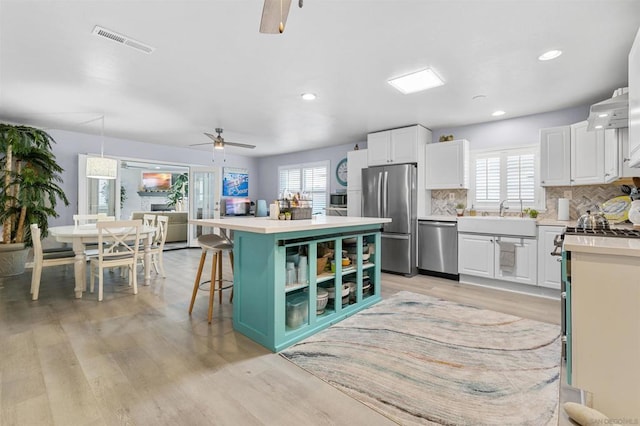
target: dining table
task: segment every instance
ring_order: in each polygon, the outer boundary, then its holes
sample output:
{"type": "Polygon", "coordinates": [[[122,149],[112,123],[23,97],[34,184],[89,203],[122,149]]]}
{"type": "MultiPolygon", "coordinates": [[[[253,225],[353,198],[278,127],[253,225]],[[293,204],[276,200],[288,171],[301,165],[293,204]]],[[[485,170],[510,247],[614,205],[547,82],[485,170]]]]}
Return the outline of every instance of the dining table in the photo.
{"type": "MultiPolygon", "coordinates": [[[[76,226],[74,225],[57,226],[49,227],[49,234],[59,242],[72,244],[73,250],[75,254],[74,272],[75,278],[75,298],[82,298],[82,294],[86,289],[86,248],[87,244],[96,244],[98,241],[98,230],[95,223],[76,226]]],[[[157,229],[156,227],[144,225],[141,230],[140,234],[144,249],[144,285],[150,285],[151,247],[154,235],[157,229]]]]}

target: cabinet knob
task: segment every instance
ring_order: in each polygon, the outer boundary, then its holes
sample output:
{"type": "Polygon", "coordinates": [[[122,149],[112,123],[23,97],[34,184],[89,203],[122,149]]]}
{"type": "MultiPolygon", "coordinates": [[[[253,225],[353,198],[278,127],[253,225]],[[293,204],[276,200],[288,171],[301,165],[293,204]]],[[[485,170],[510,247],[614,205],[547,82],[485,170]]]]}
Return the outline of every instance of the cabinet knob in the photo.
{"type": "Polygon", "coordinates": [[[546,181],[541,181],[542,184],[546,183],[544,182],[546,181]]]}
{"type": "Polygon", "coordinates": [[[625,158],[624,157],[623,162],[629,162],[630,160],[630,158],[625,158]]]}

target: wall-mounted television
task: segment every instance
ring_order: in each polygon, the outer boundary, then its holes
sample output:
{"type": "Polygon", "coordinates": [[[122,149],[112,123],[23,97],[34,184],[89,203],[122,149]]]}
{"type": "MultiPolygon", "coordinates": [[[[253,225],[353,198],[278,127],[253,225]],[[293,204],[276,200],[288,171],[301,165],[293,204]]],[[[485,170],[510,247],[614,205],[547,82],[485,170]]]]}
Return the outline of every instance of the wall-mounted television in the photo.
{"type": "Polygon", "coordinates": [[[171,173],[159,172],[143,172],[142,175],[143,186],[145,191],[168,191],[171,187],[172,181],[172,177],[171,173]]]}

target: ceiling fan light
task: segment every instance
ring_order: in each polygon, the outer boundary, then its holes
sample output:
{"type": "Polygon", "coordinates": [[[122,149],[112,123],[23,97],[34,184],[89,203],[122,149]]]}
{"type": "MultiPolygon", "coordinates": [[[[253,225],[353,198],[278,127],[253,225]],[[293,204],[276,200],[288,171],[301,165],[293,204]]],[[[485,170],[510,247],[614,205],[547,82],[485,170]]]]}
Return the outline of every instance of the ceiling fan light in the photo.
{"type": "Polygon", "coordinates": [[[224,145],[222,141],[221,140],[217,140],[215,141],[214,142],[214,149],[221,150],[223,150],[224,149],[224,145]]]}

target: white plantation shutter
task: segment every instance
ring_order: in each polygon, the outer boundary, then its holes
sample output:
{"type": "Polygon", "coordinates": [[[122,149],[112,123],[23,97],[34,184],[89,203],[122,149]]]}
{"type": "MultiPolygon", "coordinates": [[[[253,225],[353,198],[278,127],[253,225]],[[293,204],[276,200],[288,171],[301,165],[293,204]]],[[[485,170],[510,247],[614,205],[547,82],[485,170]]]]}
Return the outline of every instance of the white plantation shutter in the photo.
{"type": "Polygon", "coordinates": [[[279,187],[278,192],[282,193],[285,189],[293,193],[305,192],[311,196],[313,209],[311,213],[324,213],[327,205],[329,182],[328,176],[329,164],[328,160],[320,163],[305,164],[294,166],[285,166],[279,167],[279,187]]]}
{"type": "Polygon", "coordinates": [[[522,206],[543,209],[544,190],[539,183],[539,162],[537,146],[526,146],[528,147],[511,148],[496,150],[477,151],[472,153],[472,163],[471,183],[468,195],[468,203],[480,209],[497,210],[501,201],[506,200],[511,212],[515,208],[519,210],[522,200],[522,206]]]}
{"type": "Polygon", "coordinates": [[[475,204],[500,201],[500,157],[487,157],[485,158],[478,158],[476,161],[476,189],[475,204]]]}
{"type": "Polygon", "coordinates": [[[535,203],[535,158],[534,154],[526,154],[524,155],[508,155],[506,160],[507,174],[507,201],[521,201],[531,203],[535,203]]]}

